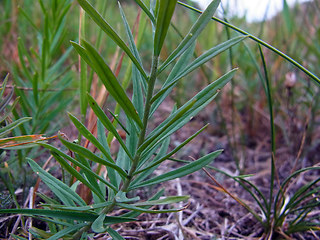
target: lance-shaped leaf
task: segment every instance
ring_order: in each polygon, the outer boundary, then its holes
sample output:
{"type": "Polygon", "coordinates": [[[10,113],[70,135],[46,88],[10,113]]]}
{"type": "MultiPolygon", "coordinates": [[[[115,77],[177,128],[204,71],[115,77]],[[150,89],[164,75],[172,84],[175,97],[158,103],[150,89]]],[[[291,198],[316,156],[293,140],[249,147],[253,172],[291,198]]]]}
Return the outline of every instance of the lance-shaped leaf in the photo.
{"type": "Polygon", "coordinates": [[[60,205],[48,204],[42,204],[41,206],[45,207],[49,207],[50,205],[50,208],[55,209],[66,210],[83,211],[95,210],[101,208],[107,207],[111,205],[113,203],[109,201],[106,202],[103,202],[95,204],[93,204],[85,206],[76,206],[76,207],[60,205]]]}
{"type": "Polygon", "coordinates": [[[21,118],[9,124],[4,127],[3,126],[0,130],[0,137],[4,136],[10,132],[12,130],[23,123],[32,119],[31,117],[23,117],[25,118],[21,118]]]}
{"type": "MultiPolygon", "coordinates": [[[[59,162],[64,169],[65,169],[73,176],[85,185],[93,192],[103,201],[104,199],[103,195],[101,191],[97,185],[96,187],[97,183],[96,182],[92,184],[75,169],[71,166],[55,152],[51,152],[51,153],[55,159],[59,162]]],[[[89,176],[86,177],[90,180],[91,179],[95,180],[94,176],[91,174],[87,172],[85,173],[89,176]]]]}
{"type": "Polygon", "coordinates": [[[36,162],[31,159],[28,159],[28,162],[33,171],[38,174],[41,179],[53,192],[60,200],[64,202],[65,205],[74,206],[75,206],[75,202],[81,206],[86,205],[84,201],[75,191],[71,190],[71,188],[61,181],[54,177],[39,166],[36,162]]]}
{"type": "MultiPolygon", "coordinates": [[[[89,224],[87,223],[81,223],[79,224],[75,224],[67,227],[62,230],[59,231],[53,235],[46,239],[49,240],[56,240],[63,239],[64,236],[68,234],[76,231],[83,227],[84,227],[89,224]]],[[[35,228],[33,228],[29,230],[31,230],[35,231],[35,228]]],[[[39,230],[38,228],[37,230],[39,230]]],[[[45,233],[47,233],[46,231],[45,233]]]]}
{"type": "MultiPolygon", "coordinates": [[[[28,215],[35,216],[43,216],[61,219],[72,220],[88,222],[93,222],[98,216],[97,214],[89,213],[78,212],[62,210],[58,210],[38,209],[0,209],[0,214],[9,213],[28,215]]],[[[104,220],[105,225],[106,224],[113,224],[127,222],[135,221],[136,219],[135,218],[131,218],[116,216],[106,216],[104,220]]]]}
{"type": "Polygon", "coordinates": [[[172,16],[173,15],[177,0],[161,0],[160,3],[158,15],[156,25],[156,27],[154,39],[154,54],[155,56],[159,56],[165,39],[167,34],[168,28],[169,28],[172,16]]]}
{"type": "Polygon", "coordinates": [[[127,177],[127,173],[115,164],[107,161],[97,156],[89,150],[77,144],[73,143],[67,141],[61,137],[59,137],[60,141],[69,149],[74,152],[75,152],[88,159],[97,163],[99,163],[110,167],[114,169],[123,177],[127,177]]]}
{"type": "MultiPolygon", "coordinates": [[[[219,54],[233,46],[238,43],[247,38],[249,36],[240,36],[229,40],[212,48],[204,53],[193,61],[193,62],[189,64],[179,71],[175,73],[173,77],[170,73],[170,75],[160,91],[152,98],[151,103],[155,102],[154,106],[153,107],[154,110],[160,105],[165,98],[170,92],[171,89],[176,85],[179,80],[193,71],[199,67],[219,54]]],[[[180,61],[183,60],[183,54],[173,69],[172,73],[176,68],[176,66],[179,70],[180,61]]],[[[188,53],[187,50],[184,54],[188,53]]]]}
{"type": "Polygon", "coordinates": [[[85,60],[97,74],[106,88],[125,112],[127,116],[131,118],[137,123],[140,128],[142,128],[142,123],[135,108],[116,78],[112,71],[109,67],[105,62],[101,55],[96,51],[96,49],[83,39],[82,43],[84,47],[84,49],[76,43],[72,42],[72,44],[80,55],[81,57],[85,56],[85,60]]]}
{"type": "MultiPolygon", "coordinates": [[[[11,88],[10,93],[9,91],[9,95],[8,93],[5,98],[1,100],[0,105],[0,111],[1,113],[4,109],[9,103],[12,97],[14,92],[14,88],[11,88]]],[[[6,89],[4,88],[6,87],[2,88],[2,90],[6,89]]]]}
{"type": "Polygon", "coordinates": [[[96,147],[101,151],[110,162],[114,162],[113,158],[110,155],[102,145],[88,129],[74,116],[70,113],[68,113],[71,120],[80,133],[87,139],[96,147]]]}
{"type": "MultiPolygon", "coordinates": [[[[126,32],[129,42],[129,46],[131,51],[140,64],[142,65],[142,62],[137,48],[134,41],[134,38],[131,31],[128,23],[126,19],[125,14],[120,4],[120,2],[118,2],[119,7],[121,16],[123,20],[126,32]]],[[[143,84],[145,90],[147,87],[147,83],[146,79],[145,79],[141,77],[141,84],[143,84]]]]}
{"type": "Polygon", "coordinates": [[[139,71],[146,80],[147,76],[143,68],[139,63],[139,62],[132,53],[125,43],[120,37],[106,21],[87,0],[78,0],[78,1],[80,5],[92,19],[111,39],[128,55],[134,64],[135,64],[139,71]]]}
{"type": "Polygon", "coordinates": [[[188,196],[171,196],[155,200],[146,201],[144,202],[140,202],[133,204],[136,206],[142,206],[159,205],[163,205],[175,203],[182,201],[188,200],[191,197],[187,195],[188,196]]]}
{"type": "Polygon", "coordinates": [[[151,148],[160,141],[179,129],[187,123],[194,116],[213,100],[224,85],[228,83],[234,75],[236,69],[229,72],[213,82],[207,86],[181,107],[177,111],[172,114],[150,133],[148,137],[142,145],[140,146],[139,151],[146,151],[151,148]]]}
{"type": "Polygon", "coordinates": [[[112,123],[94,99],[93,97],[88,94],[88,101],[90,106],[98,118],[107,130],[111,132],[115,137],[123,148],[131,160],[133,159],[128,149],[120,136],[115,128],[112,123]]]}
{"type": "MultiPolygon", "coordinates": [[[[115,191],[117,191],[116,187],[97,174],[89,168],[80,162],[66,154],[54,147],[48,144],[38,144],[48,149],[52,152],[54,152],[58,154],[60,156],[66,159],[82,169],[82,170],[88,174],[90,174],[101,181],[102,182],[115,191]]],[[[112,166],[117,166],[113,164],[112,166]]],[[[107,163],[106,165],[108,166],[107,163]]],[[[59,158],[58,160],[60,160],[59,158]]]]}
{"type": "Polygon", "coordinates": [[[145,13],[150,19],[154,26],[156,23],[156,21],[153,15],[146,6],[143,1],[139,0],[135,0],[135,1],[145,13]]]}
{"type": "Polygon", "coordinates": [[[182,143],[177,147],[169,153],[162,157],[153,161],[146,167],[145,168],[135,172],[134,174],[138,174],[156,166],[164,161],[170,157],[181,149],[191,141],[203,131],[208,125],[206,125],[203,127],[198,131],[194,134],[188,138],[182,143]]]}
{"type": "Polygon", "coordinates": [[[223,150],[220,150],[213,152],[195,161],[184,166],[169,172],[156,177],[137,184],[129,187],[129,190],[156,184],[174,179],[182,177],[197,171],[208,164],[214,159],[218,156],[220,155],[223,150]]]}
{"type": "Polygon", "coordinates": [[[158,72],[162,72],[169,64],[182,54],[186,49],[190,47],[192,43],[196,40],[202,31],[205,27],[210,21],[213,15],[218,7],[220,3],[220,0],[213,0],[199,17],[183,40],[182,40],[178,46],[170,55],[161,66],[158,72]]]}
{"type": "Polygon", "coordinates": [[[117,203],[116,205],[122,208],[131,210],[139,212],[148,213],[154,213],[152,214],[158,213],[162,213],[177,212],[181,211],[187,208],[188,205],[184,207],[180,208],[169,209],[157,210],[152,210],[128,204],[122,203],[117,203]]]}
{"type": "Polygon", "coordinates": [[[108,233],[109,233],[113,240],[125,240],[119,233],[110,227],[109,227],[106,229],[108,233]]]}

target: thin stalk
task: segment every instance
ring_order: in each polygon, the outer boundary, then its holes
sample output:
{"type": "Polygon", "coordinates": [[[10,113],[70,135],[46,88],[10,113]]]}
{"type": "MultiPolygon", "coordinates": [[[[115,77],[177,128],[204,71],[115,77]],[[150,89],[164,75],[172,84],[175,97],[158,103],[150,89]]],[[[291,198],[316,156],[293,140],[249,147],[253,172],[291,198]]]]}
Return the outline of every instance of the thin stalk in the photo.
{"type": "Polygon", "coordinates": [[[266,94],[268,99],[268,103],[270,118],[270,122],[271,142],[271,171],[270,184],[270,188],[269,203],[267,207],[267,218],[268,226],[271,226],[271,206],[273,201],[273,197],[274,183],[276,171],[275,168],[275,130],[274,121],[273,108],[271,92],[270,81],[267,70],[265,59],[262,50],[260,43],[259,46],[259,50],[261,57],[263,65],[265,77],[266,85],[266,94]]]}
{"type": "MultiPolygon", "coordinates": [[[[139,148],[142,144],[144,142],[148,123],[151,107],[151,101],[153,94],[155,84],[157,76],[158,60],[158,56],[153,56],[151,73],[150,76],[148,84],[148,88],[145,105],[143,120],[143,127],[140,134],[137,147],[139,148]]],[[[138,151],[135,156],[127,178],[121,190],[124,192],[126,192],[133,177],[133,175],[138,165],[141,155],[142,154],[138,151]]]]}
{"type": "MultiPolygon", "coordinates": [[[[242,170],[240,166],[240,162],[238,156],[234,153],[238,152],[237,150],[237,146],[235,136],[235,123],[234,121],[235,117],[235,113],[234,94],[234,79],[232,78],[230,83],[231,83],[231,126],[231,134],[232,142],[231,140],[232,148],[232,155],[235,160],[236,166],[239,172],[242,173],[242,170]]],[[[233,66],[233,55],[232,48],[229,48],[229,61],[230,67],[232,70],[233,66]]],[[[231,39],[231,36],[230,31],[228,27],[226,27],[227,40],[231,39]]],[[[226,18],[225,21],[227,22],[226,18]]]]}
{"type": "MultiPolygon", "coordinates": [[[[226,26],[244,35],[246,35],[251,39],[260,44],[279,55],[280,56],[285,59],[298,68],[312,78],[314,82],[320,85],[320,78],[318,77],[313,73],[304,67],[299,63],[293,59],[276,48],[267,43],[255,36],[237,27],[218,18],[214,17],[211,19],[226,26]]],[[[193,7],[182,2],[178,1],[178,4],[182,5],[182,6],[191,10],[198,13],[202,13],[200,10],[193,7]]]]}

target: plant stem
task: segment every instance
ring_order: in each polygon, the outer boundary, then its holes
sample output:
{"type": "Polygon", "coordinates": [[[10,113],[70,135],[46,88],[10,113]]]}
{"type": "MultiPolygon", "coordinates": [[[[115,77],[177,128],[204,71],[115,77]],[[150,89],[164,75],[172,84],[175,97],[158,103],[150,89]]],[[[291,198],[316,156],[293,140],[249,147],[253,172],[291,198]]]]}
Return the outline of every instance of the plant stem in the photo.
{"type": "MultiPolygon", "coordinates": [[[[159,57],[158,56],[154,56],[152,62],[152,67],[150,77],[149,76],[148,88],[145,105],[143,120],[143,127],[142,127],[138,142],[138,148],[144,142],[148,123],[151,107],[151,101],[157,76],[158,61],[159,57]]],[[[126,192],[132,180],[133,176],[134,173],[138,165],[141,156],[141,152],[137,152],[133,160],[133,162],[128,174],[128,176],[120,190],[124,192],[126,192]]],[[[72,239],[75,240],[80,239],[83,233],[84,232],[88,231],[91,227],[92,223],[89,224],[81,229],[75,234],[73,235],[72,239]]],[[[103,214],[107,214],[113,210],[116,205],[116,201],[117,200],[113,199],[113,203],[107,207],[102,210],[99,215],[103,214]]]]}
{"type": "MultiPolygon", "coordinates": [[[[143,127],[140,134],[137,147],[139,148],[142,144],[144,142],[148,123],[151,107],[151,101],[155,84],[157,75],[158,61],[158,56],[154,56],[152,60],[152,67],[150,77],[149,76],[148,88],[145,105],[143,120],[143,127]]],[[[125,192],[126,192],[133,177],[133,175],[138,165],[141,156],[141,152],[137,152],[135,156],[127,178],[121,190],[125,192]]]]}

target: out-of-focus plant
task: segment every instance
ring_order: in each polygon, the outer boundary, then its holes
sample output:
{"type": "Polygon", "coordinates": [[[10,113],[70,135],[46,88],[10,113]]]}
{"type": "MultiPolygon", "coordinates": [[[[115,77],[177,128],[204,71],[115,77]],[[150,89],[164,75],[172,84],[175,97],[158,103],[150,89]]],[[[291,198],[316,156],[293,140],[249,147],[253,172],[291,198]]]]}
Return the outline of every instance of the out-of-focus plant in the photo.
{"type": "Polygon", "coordinates": [[[8,79],[8,74],[1,85],[0,92],[0,126],[1,124],[0,133],[0,169],[1,189],[4,193],[3,198],[0,202],[1,208],[5,207],[9,203],[8,199],[13,200],[16,206],[19,206],[14,192],[15,190],[14,184],[18,178],[17,174],[19,171],[12,172],[13,167],[11,166],[17,161],[7,157],[7,150],[19,149],[28,148],[35,146],[37,142],[44,141],[46,138],[41,135],[30,135],[7,137],[16,128],[23,123],[31,120],[31,117],[24,117],[16,120],[12,120],[11,116],[12,112],[19,100],[18,96],[13,102],[12,98],[14,93],[14,88],[6,88],[7,83],[8,79]],[[5,195],[4,186],[9,192],[8,197],[4,197],[5,195]],[[3,206],[2,200],[8,202],[3,206]],[[11,194],[11,198],[9,197],[11,194]]]}
{"type": "Polygon", "coordinates": [[[23,19],[28,25],[29,32],[19,32],[18,44],[19,64],[12,68],[15,85],[16,83],[15,94],[21,98],[21,110],[13,112],[18,119],[21,116],[32,116],[32,120],[19,129],[21,134],[28,134],[41,133],[52,134],[63,125],[61,115],[68,106],[71,100],[70,86],[73,75],[71,69],[71,64],[68,64],[67,60],[72,49],[71,47],[64,49],[65,42],[68,30],[67,19],[68,14],[72,5],[72,0],[62,1],[53,0],[48,2],[40,0],[39,3],[41,14],[41,20],[40,22],[32,16],[36,11],[28,5],[26,10],[19,6],[19,17],[23,19]],[[29,36],[34,36],[34,41],[29,42],[29,36]]]}
{"type": "Polygon", "coordinates": [[[175,203],[186,200],[189,196],[172,196],[161,198],[163,191],[157,193],[147,201],[140,201],[139,197],[134,195],[135,190],[181,177],[192,173],[207,165],[223,151],[212,152],[190,163],[158,176],[154,175],[155,170],[165,161],[191,141],[207,127],[202,128],[174,149],[169,151],[170,136],[185,125],[194,116],[213,100],[224,86],[228,83],[235,73],[235,69],[212,82],[179,108],[173,107],[171,114],[154,128],[150,129],[153,114],[170,93],[179,80],[222,52],[247,38],[242,36],[233,38],[214,47],[192,60],[195,42],[211,18],[219,4],[220,0],[214,0],[199,17],[188,33],[173,52],[161,63],[159,58],[175,8],[177,1],[167,0],[159,0],[149,8],[141,1],[136,1],[150,21],[154,31],[152,62],[150,71],[145,70],[124,12],[119,3],[120,12],[128,40],[129,47],[87,0],[78,0],[79,4],[97,25],[125,52],[132,62],[132,99],[125,91],[105,60],[89,42],[83,39],[79,43],[71,42],[74,48],[85,62],[94,70],[105,87],[123,111],[126,121],[112,113],[114,122],[117,122],[125,136],[120,136],[118,130],[107,115],[91,95],[87,94],[87,101],[98,119],[96,137],[74,116],[69,114],[70,118],[81,135],[87,139],[98,150],[94,152],[74,142],[70,142],[60,136],[61,142],[73,153],[69,155],[51,145],[45,144],[40,145],[48,149],[64,170],[68,171],[76,181],[69,186],[42,169],[36,162],[31,159],[27,160],[32,168],[57,197],[58,201],[46,196],[40,195],[47,203],[36,209],[14,209],[0,210],[0,213],[18,213],[40,218],[48,222],[49,231],[45,232],[34,227],[28,230],[37,237],[43,239],[87,239],[91,232],[97,233],[106,232],[114,239],[123,239],[117,232],[110,227],[113,223],[132,221],[141,213],[153,213],[174,212],[184,210],[172,208],[161,210],[149,209],[153,206],[175,203]],[[155,93],[155,85],[158,78],[169,65],[175,63],[160,90],[155,93]],[[76,192],[76,188],[79,183],[85,185],[92,194],[92,199],[84,201],[76,192]],[[119,142],[120,147],[117,153],[113,156],[110,152],[106,132],[119,142]],[[112,212],[117,208],[129,210],[120,216],[111,216],[112,212]],[[105,168],[106,172],[101,171],[105,168]]]}
{"type": "Polygon", "coordinates": [[[316,172],[320,170],[319,165],[303,168],[296,170],[298,159],[301,157],[302,149],[300,149],[292,169],[291,174],[280,183],[278,170],[277,170],[276,153],[274,114],[273,104],[274,106],[273,94],[264,55],[259,44],[260,54],[264,71],[257,69],[263,84],[266,96],[268,100],[268,104],[270,119],[271,151],[271,156],[269,196],[263,193],[254,183],[247,179],[247,176],[240,176],[234,177],[220,170],[220,172],[235,180],[250,194],[259,211],[250,206],[242,199],[232,194],[220,184],[217,181],[209,172],[205,170],[209,177],[218,185],[217,189],[231,197],[250,212],[255,218],[263,226],[264,230],[263,239],[281,238],[290,239],[290,235],[297,232],[320,230],[320,218],[317,214],[313,213],[320,204],[319,197],[320,183],[320,177],[316,175],[310,181],[306,181],[301,187],[297,186],[296,179],[307,172],[316,172]],[[277,190],[276,182],[279,185],[277,190]],[[296,190],[291,190],[293,188],[296,190]]]}

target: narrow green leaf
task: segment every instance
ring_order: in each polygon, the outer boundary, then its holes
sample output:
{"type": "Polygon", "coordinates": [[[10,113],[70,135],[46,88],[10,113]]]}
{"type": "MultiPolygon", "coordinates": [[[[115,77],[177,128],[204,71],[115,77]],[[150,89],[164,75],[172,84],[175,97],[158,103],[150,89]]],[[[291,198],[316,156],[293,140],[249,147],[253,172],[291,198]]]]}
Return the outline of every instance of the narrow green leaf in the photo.
{"type": "Polygon", "coordinates": [[[213,100],[224,85],[228,83],[235,73],[236,69],[234,69],[229,72],[223,76],[213,82],[206,87],[202,90],[186,103],[170,116],[151,132],[145,142],[140,146],[139,151],[143,151],[147,148],[149,149],[155,145],[159,141],[164,138],[165,138],[182,127],[194,116],[213,100]]]}
{"type": "Polygon", "coordinates": [[[161,0],[160,3],[159,10],[156,23],[156,27],[154,39],[154,56],[158,57],[159,56],[165,39],[167,34],[168,29],[170,25],[171,19],[173,15],[177,1],[178,0],[161,0]]]}
{"type": "Polygon", "coordinates": [[[91,61],[89,57],[86,52],[87,52],[86,49],[77,43],[72,41],[69,42],[71,43],[73,47],[81,57],[81,58],[85,60],[86,64],[87,62],[91,67],[92,63],[89,64],[90,61],[91,61]]]}
{"type": "Polygon", "coordinates": [[[25,118],[21,118],[9,124],[4,127],[0,128],[0,137],[4,136],[10,132],[12,130],[25,122],[29,121],[33,118],[29,117],[23,117],[25,118]]]}
{"type": "Polygon", "coordinates": [[[113,240],[125,240],[120,234],[113,229],[109,227],[107,229],[108,234],[109,233],[113,240]]]}
{"type": "Polygon", "coordinates": [[[84,211],[95,210],[101,208],[107,207],[111,205],[113,203],[111,202],[101,202],[103,203],[99,203],[85,206],[76,206],[76,207],[60,205],[48,204],[42,204],[41,206],[45,207],[49,207],[55,209],[67,210],[72,211],[84,211]]]}
{"type": "Polygon", "coordinates": [[[114,120],[116,120],[123,130],[129,135],[131,134],[129,132],[124,125],[120,120],[118,116],[117,116],[109,109],[107,109],[109,113],[113,116],[114,120]]]}
{"type": "Polygon", "coordinates": [[[66,235],[75,231],[76,231],[81,228],[89,224],[87,223],[82,223],[78,224],[75,224],[71,226],[65,228],[61,230],[55,234],[48,238],[46,239],[49,240],[58,240],[65,236],[66,235]]]}
{"type": "Polygon", "coordinates": [[[111,156],[102,145],[88,129],[74,116],[70,113],[68,113],[69,116],[71,120],[80,133],[87,139],[104,154],[104,155],[110,162],[114,163],[114,161],[112,157],[111,156]]]}
{"type": "Polygon", "coordinates": [[[126,45],[122,39],[120,37],[105,20],[87,0],[78,0],[78,1],[80,5],[92,19],[111,39],[125,52],[136,66],[144,78],[147,79],[147,76],[143,68],[139,63],[130,50],[126,45]]]}
{"type": "MultiPolygon", "coordinates": [[[[43,216],[61,219],[72,220],[88,222],[92,222],[95,221],[98,216],[97,214],[69,211],[58,210],[38,209],[0,209],[0,214],[8,213],[19,214],[27,215],[32,216],[43,216]]],[[[106,216],[104,220],[105,224],[111,224],[127,222],[133,221],[137,220],[134,218],[130,218],[115,216],[106,216]]]]}
{"type": "MultiPolygon", "coordinates": [[[[61,165],[64,169],[65,169],[73,176],[78,180],[88,187],[91,191],[95,193],[101,200],[104,200],[104,198],[99,188],[90,183],[76,170],[60,157],[57,153],[52,151],[51,153],[54,157],[61,165]]],[[[92,174],[87,172],[86,174],[89,176],[93,177],[92,174]]]]}
{"type": "Polygon", "coordinates": [[[145,171],[161,163],[166,160],[181,149],[196,137],[209,125],[207,124],[199,130],[194,134],[188,138],[182,143],[177,147],[169,153],[163,157],[162,157],[159,159],[154,161],[149,165],[145,168],[137,171],[134,173],[135,175],[145,171]]]}
{"type": "MultiPolygon", "coordinates": [[[[119,104],[128,116],[129,116],[137,123],[140,128],[142,127],[142,123],[132,103],[119,83],[117,79],[114,75],[112,71],[109,67],[105,62],[101,55],[97,52],[95,48],[85,41],[83,39],[82,43],[85,49],[84,52],[81,48],[76,48],[77,51],[81,49],[80,55],[85,54],[88,56],[85,59],[89,58],[91,61],[87,62],[97,74],[104,85],[109,92],[119,104]]],[[[72,42],[73,46],[78,45],[72,42]]]]}
{"type": "Polygon", "coordinates": [[[223,150],[218,150],[207,155],[191,163],[179,168],[161,175],[151,179],[145,181],[136,185],[132,186],[129,187],[129,190],[156,184],[174,179],[179,178],[197,171],[208,164],[218,156],[220,155],[223,150]]]}
{"type": "Polygon", "coordinates": [[[145,13],[150,19],[154,26],[156,23],[156,21],[153,15],[146,6],[143,1],[139,0],[135,0],[135,1],[145,13]]]}
{"type": "Polygon", "coordinates": [[[213,0],[199,17],[183,40],[182,40],[178,46],[170,55],[161,66],[158,71],[158,73],[162,72],[168,65],[178,57],[195,41],[206,26],[210,21],[213,15],[218,7],[220,3],[220,0],[213,0]]]}
{"type": "MultiPolygon", "coordinates": [[[[163,188],[160,190],[149,199],[148,201],[158,200],[160,197],[164,195],[164,190],[163,188]]],[[[142,213],[137,211],[136,211],[133,211],[126,213],[120,216],[125,217],[136,217],[140,215],[142,213]]],[[[154,205],[149,205],[145,206],[141,206],[141,208],[149,208],[153,206],[154,205]]]]}
{"type": "Polygon", "coordinates": [[[247,38],[249,37],[247,36],[239,36],[224,42],[212,48],[204,53],[183,69],[180,73],[175,79],[179,79],[185,76],[213,58],[228,49],[242,41],[247,38]]]}
{"type": "Polygon", "coordinates": [[[4,79],[0,89],[0,98],[2,99],[4,93],[6,88],[6,86],[8,79],[9,74],[7,74],[4,79]]]}
{"type": "MultiPolygon", "coordinates": [[[[126,32],[127,38],[128,36],[130,50],[138,61],[141,66],[142,66],[142,62],[136,45],[130,28],[125,16],[125,14],[121,6],[119,0],[118,3],[120,11],[121,16],[123,20],[126,32]]],[[[139,79],[145,90],[146,88],[147,90],[147,82],[145,78],[143,78],[138,70],[134,64],[133,68],[134,67],[138,73],[136,74],[139,75],[139,79]]]]}
{"type": "Polygon", "coordinates": [[[104,221],[106,217],[106,214],[104,213],[100,215],[93,223],[91,227],[92,231],[96,232],[94,233],[99,233],[107,231],[105,230],[108,228],[104,226],[104,221]]]}
{"type": "Polygon", "coordinates": [[[177,208],[170,209],[156,210],[152,210],[144,208],[138,207],[137,206],[123,203],[117,203],[116,205],[122,208],[131,210],[139,212],[148,213],[154,213],[152,214],[161,213],[165,213],[178,212],[183,210],[186,208],[182,208],[176,209],[177,208]]]}
{"type": "Polygon", "coordinates": [[[3,112],[4,108],[8,105],[12,97],[14,92],[14,88],[11,88],[9,94],[8,93],[4,99],[1,99],[0,106],[0,112],[3,112]]]}
{"type": "Polygon", "coordinates": [[[189,196],[170,196],[160,199],[154,200],[142,202],[134,203],[135,206],[145,206],[154,205],[162,205],[176,203],[182,201],[188,200],[191,197],[189,196]]]}
{"type": "Polygon", "coordinates": [[[36,162],[31,159],[28,159],[28,162],[33,171],[38,174],[42,181],[46,183],[48,186],[59,199],[64,202],[65,205],[69,205],[74,206],[73,201],[81,206],[86,205],[86,204],[82,198],[75,192],[71,190],[68,186],[41,168],[36,162]]]}
{"type": "MultiPolygon", "coordinates": [[[[17,97],[12,104],[7,110],[6,112],[5,110],[4,114],[1,114],[0,123],[2,123],[11,113],[15,107],[20,98],[21,97],[17,97]]],[[[3,113],[4,112],[0,111],[1,112],[3,113]]]]}
{"type": "Polygon", "coordinates": [[[100,107],[91,95],[87,94],[88,98],[88,101],[90,106],[98,118],[105,127],[108,130],[113,134],[123,148],[124,150],[131,160],[133,159],[133,158],[126,146],[121,137],[118,133],[116,129],[114,127],[112,123],[101,108],[100,107]]]}
{"type": "Polygon", "coordinates": [[[69,149],[74,152],[75,152],[92,161],[108,166],[116,170],[121,176],[125,178],[127,177],[127,173],[121,169],[121,168],[116,165],[97,156],[89,150],[77,144],[72,143],[65,140],[61,137],[59,137],[60,141],[69,149]]]}
{"type": "MultiPolygon", "coordinates": [[[[113,185],[97,174],[89,168],[80,162],[71,157],[54,147],[48,144],[38,144],[50,150],[51,151],[55,152],[59,155],[68,160],[74,164],[79,167],[85,172],[87,172],[87,174],[91,174],[93,175],[102,182],[115,191],[117,191],[117,188],[113,185]]],[[[104,165],[108,166],[107,164],[104,165]]]]}

